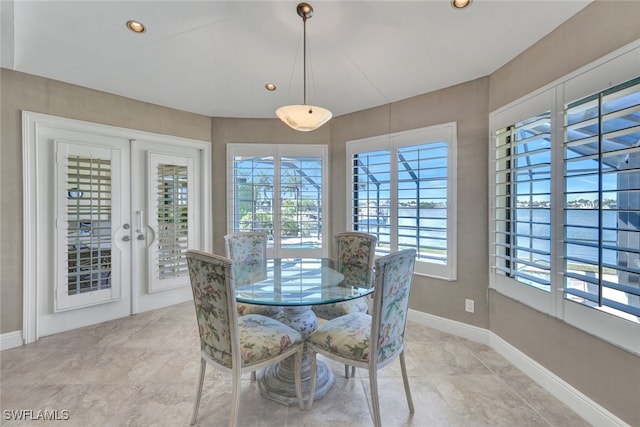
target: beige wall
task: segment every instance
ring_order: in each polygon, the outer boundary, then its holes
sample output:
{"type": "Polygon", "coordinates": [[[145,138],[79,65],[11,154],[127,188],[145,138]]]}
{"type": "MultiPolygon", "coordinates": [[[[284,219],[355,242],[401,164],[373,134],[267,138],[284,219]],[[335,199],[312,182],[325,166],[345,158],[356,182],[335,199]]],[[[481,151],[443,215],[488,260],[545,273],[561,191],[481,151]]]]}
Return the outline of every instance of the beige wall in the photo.
{"type": "MultiPolygon", "coordinates": [[[[493,291],[490,295],[490,330],[495,333],[631,425],[640,427],[640,357],[619,349],[549,316],[544,315],[493,291]]],[[[640,38],[640,1],[597,1],[588,7],[490,76],[489,107],[492,111],[593,61],[631,42],[640,38]]]]}
{"type": "Polygon", "coordinates": [[[350,140],[451,122],[457,122],[457,183],[458,187],[457,206],[457,223],[458,279],[452,282],[420,276],[415,276],[410,308],[485,328],[489,328],[486,291],[488,280],[487,232],[488,196],[487,182],[488,164],[487,138],[488,132],[488,78],[483,78],[392,104],[339,117],[331,122],[332,137],[331,154],[332,170],[331,195],[333,203],[331,217],[334,231],[344,231],[346,226],[346,142],[350,140]],[[467,297],[476,301],[476,310],[473,315],[464,311],[464,302],[467,297]]]}
{"type": "Polygon", "coordinates": [[[0,186],[1,190],[0,227],[0,334],[22,329],[23,263],[22,157],[22,127],[21,110],[29,111],[127,128],[208,141],[211,136],[211,121],[208,117],[162,107],[110,94],[5,69],[1,69],[0,80],[0,186]]]}
{"type": "Polygon", "coordinates": [[[237,142],[330,144],[330,222],[326,232],[331,234],[346,229],[345,143],[349,140],[453,121],[458,123],[458,216],[457,220],[458,280],[450,282],[422,277],[416,278],[411,301],[411,308],[491,330],[631,425],[640,425],[639,384],[640,358],[493,292],[487,302],[488,272],[488,118],[489,112],[640,37],[640,2],[602,2],[598,1],[490,76],[385,106],[338,117],[317,131],[306,133],[292,131],[275,119],[213,119],[151,105],[108,94],[5,70],[1,74],[1,140],[0,177],[1,204],[0,333],[20,330],[22,325],[22,188],[20,110],[27,110],[167,134],[213,141],[213,215],[214,251],[223,253],[222,237],[226,232],[226,143],[237,142]],[[464,313],[464,298],[476,300],[476,314],[464,313]]]}
{"type": "Polygon", "coordinates": [[[490,75],[490,84],[491,88],[489,110],[493,111],[504,105],[529,93],[631,42],[640,38],[640,2],[636,0],[632,1],[597,0],[514,59],[490,75]]]}

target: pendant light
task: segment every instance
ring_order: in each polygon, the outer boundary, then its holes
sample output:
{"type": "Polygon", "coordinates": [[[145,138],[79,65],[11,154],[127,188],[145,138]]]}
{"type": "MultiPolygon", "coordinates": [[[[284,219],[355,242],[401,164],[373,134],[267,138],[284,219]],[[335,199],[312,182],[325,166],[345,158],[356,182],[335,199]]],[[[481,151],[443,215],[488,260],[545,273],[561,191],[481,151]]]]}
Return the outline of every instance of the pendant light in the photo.
{"type": "Polygon", "coordinates": [[[307,105],[306,100],[307,87],[306,82],[306,66],[307,62],[306,57],[306,21],[313,16],[313,8],[308,3],[301,3],[297,5],[297,12],[303,21],[303,105],[288,105],[280,107],[276,111],[276,115],[286,124],[295,130],[302,131],[311,131],[317,129],[331,119],[332,114],[329,110],[317,106],[307,105]]]}

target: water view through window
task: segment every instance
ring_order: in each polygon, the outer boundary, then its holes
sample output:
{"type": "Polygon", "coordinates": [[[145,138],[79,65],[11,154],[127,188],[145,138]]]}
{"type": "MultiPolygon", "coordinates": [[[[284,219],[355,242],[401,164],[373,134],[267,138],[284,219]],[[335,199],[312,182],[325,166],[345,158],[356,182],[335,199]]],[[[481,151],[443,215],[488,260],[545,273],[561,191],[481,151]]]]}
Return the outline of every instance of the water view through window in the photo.
{"type": "Polygon", "coordinates": [[[551,111],[542,113],[496,131],[495,208],[495,255],[494,265],[496,274],[511,278],[519,282],[548,292],[555,288],[563,291],[566,299],[638,323],[640,318],[640,78],[567,104],[564,109],[563,142],[554,146],[552,137],[557,134],[551,127],[551,111]],[[561,203],[552,206],[553,166],[562,164],[562,169],[555,169],[563,189],[561,203]],[[559,281],[550,274],[556,260],[561,260],[559,281]],[[555,243],[551,238],[557,220],[561,223],[555,243]],[[561,155],[561,164],[553,160],[561,155]]]}
{"type": "Polygon", "coordinates": [[[322,249],[322,211],[323,157],[307,156],[244,156],[236,155],[233,159],[233,203],[232,228],[234,232],[251,231],[263,231],[269,235],[269,248],[290,249],[322,249]]]}

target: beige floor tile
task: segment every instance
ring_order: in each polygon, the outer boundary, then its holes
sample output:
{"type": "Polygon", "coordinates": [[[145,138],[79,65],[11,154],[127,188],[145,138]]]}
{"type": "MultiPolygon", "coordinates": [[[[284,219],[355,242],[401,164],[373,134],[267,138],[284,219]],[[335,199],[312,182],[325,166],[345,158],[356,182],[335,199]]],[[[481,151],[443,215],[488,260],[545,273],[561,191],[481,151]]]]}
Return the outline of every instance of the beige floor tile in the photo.
{"type": "MultiPolygon", "coordinates": [[[[0,352],[0,405],[3,410],[68,410],[69,420],[49,422],[45,424],[71,426],[157,426],[162,427],[189,426],[199,372],[199,343],[193,305],[189,302],[43,338],[36,343],[0,352]]],[[[398,360],[378,372],[378,386],[383,427],[460,426],[525,426],[580,427],[588,424],[489,347],[410,322],[406,334],[406,359],[415,413],[409,414],[398,360]]],[[[323,399],[315,401],[312,409],[302,411],[296,406],[288,407],[260,396],[258,383],[244,375],[242,379],[238,426],[257,427],[369,427],[372,423],[370,408],[370,388],[367,369],[358,369],[355,378],[344,379],[344,365],[320,357],[329,367],[335,378],[335,383],[323,399]]],[[[207,366],[198,420],[201,426],[227,426],[231,401],[231,374],[207,366]]],[[[43,421],[20,421],[1,419],[1,426],[43,426],[43,421]]]]}
{"type": "Polygon", "coordinates": [[[463,342],[456,340],[445,340],[436,344],[419,342],[413,343],[410,347],[411,352],[416,355],[425,370],[431,375],[460,375],[477,374],[484,375],[492,373],[489,370],[480,360],[463,342]]]}
{"type": "Polygon", "coordinates": [[[451,375],[437,377],[433,379],[437,389],[455,413],[466,422],[484,426],[548,426],[547,422],[541,417],[509,386],[501,379],[493,375],[451,375]]]}

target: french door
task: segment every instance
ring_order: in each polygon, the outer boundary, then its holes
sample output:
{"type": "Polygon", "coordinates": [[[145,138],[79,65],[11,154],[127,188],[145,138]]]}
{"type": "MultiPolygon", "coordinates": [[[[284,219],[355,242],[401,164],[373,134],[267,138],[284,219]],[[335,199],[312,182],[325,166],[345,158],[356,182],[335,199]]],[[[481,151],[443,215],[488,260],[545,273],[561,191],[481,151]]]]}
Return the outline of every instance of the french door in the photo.
{"type": "Polygon", "coordinates": [[[132,184],[137,190],[132,200],[132,261],[141,268],[133,268],[132,275],[134,282],[144,286],[134,286],[133,303],[134,312],[146,311],[191,299],[191,291],[185,254],[187,249],[204,248],[210,249],[211,238],[205,238],[203,232],[210,223],[210,216],[205,213],[202,172],[204,159],[200,148],[181,145],[158,146],[154,141],[132,141],[132,164],[139,166],[132,169],[132,184]]]}
{"type": "MultiPolygon", "coordinates": [[[[55,216],[47,218],[46,210],[42,210],[44,230],[53,238],[52,245],[54,262],[52,287],[48,287],[52,292],[52,314],[105,303],[113,303],[105,306],[116,317],[129,314],[128,299],[130,280],[128,276],[132,248],[129,242],[128,222],[129,200],[128,175],[129,149],[127,141],[114,138],[102,138],[70,131],[57,131],[53,140],[53,178],[49,201],[54,207],[55,216]]],[[[43,245],[42,252],[48,252],[47,245],[43,245]]]]}
{"type": "Polygon", "coordinates": [[[209,167],[210,148],[208,143],[105,126],[24,112],[25,133],[25,342],[31,342],[39,337],[185,301],[191,298],[185,253],[188,248],[210,249],[209,167]]]}

